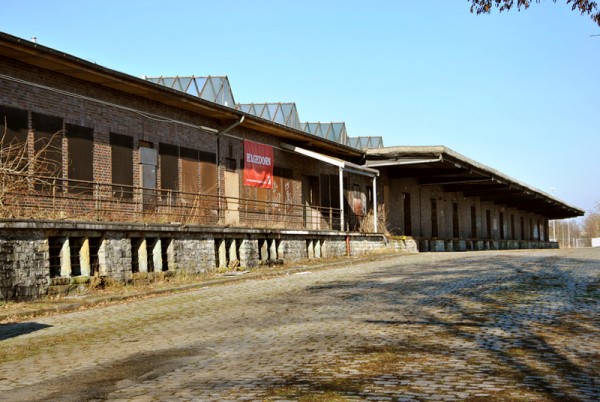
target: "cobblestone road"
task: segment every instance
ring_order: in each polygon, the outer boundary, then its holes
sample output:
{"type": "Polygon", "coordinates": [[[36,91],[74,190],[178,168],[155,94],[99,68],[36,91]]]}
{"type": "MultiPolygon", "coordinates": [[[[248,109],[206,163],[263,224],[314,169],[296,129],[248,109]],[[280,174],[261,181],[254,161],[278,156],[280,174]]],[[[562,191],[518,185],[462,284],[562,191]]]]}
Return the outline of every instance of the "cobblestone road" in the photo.
{"type": "Polygon", "coordinates": [[[570,250],[420,254],[332,269],[203,288],[199,290],[35,319],[34,321],[0,325],[0,400],[13,401],[55,400],[66,401],[95,400],[151,401],[340,400],[398,401],[421,400],[600,400],[600,249],[570,250]]]}

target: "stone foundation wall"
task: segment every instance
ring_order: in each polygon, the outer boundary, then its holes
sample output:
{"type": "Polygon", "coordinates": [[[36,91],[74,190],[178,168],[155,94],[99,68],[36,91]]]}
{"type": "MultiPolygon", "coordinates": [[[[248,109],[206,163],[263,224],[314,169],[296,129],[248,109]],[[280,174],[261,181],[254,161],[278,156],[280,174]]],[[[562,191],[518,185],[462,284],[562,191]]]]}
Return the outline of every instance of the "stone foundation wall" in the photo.
{"type": "MultiPolygon", "coordinates": [[[[175,225],[138,225],[38,221],[32,222],[13,221],[0,223],[0,300],[33,299],[52,293],[84,287],[95,276],[125,283],[144,281],[178,273],[201,274],[234,269],[252,269],[261,264],[291,263],[307,259],[333,258],[347,255],[346,236],[337,232],[297,232],[249,229],[190,227],[175,225]]],[[[388,247],[385,237],[380,235],[350,234],[348,238],[352,255],[364,254],[388,247]]]]}
{"type": "Polygon", "coordinates": [[[19,300],[34,299],[46,294],[49,282],[49,252],[48,241],[42,232],[37,231],[27,232],[0,231],[0,300],[19,300]]]}

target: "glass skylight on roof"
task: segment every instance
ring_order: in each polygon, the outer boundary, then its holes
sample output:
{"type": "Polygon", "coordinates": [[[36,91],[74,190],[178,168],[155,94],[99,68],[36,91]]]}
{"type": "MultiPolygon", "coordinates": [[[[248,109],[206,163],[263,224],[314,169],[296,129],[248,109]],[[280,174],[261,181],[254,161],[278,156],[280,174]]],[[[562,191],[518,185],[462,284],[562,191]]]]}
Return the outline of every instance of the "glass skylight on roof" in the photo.
{"type": "Polygon", "coordinates": [[[251,103],[249,104],[236,104],[236,109],[237,109],[264,119],[293,128],[300,130],[302,130],[295,103],[251,103]]]}
{"type": "Polygon", "coordinates": [[[176,77],[162,77],[147,77],[144,79],[158,84],[199,97],[206,100],[230,107],[234,107],[235,102],[227,76],[216,76],[198,77],[194,76],[176,77]]]}

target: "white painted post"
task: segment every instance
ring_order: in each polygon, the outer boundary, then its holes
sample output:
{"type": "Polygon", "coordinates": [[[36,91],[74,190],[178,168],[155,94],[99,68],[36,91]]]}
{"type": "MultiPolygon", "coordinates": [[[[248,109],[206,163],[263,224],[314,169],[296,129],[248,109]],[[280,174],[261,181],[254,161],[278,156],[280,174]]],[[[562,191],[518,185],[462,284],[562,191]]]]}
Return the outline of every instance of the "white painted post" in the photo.
{"type": "Polygon", "coordinates": [[[90,276],[91,269],[90,266],[90,257],[89,238],[84,238],[81,247],[79,251],[79,256],[80,268],[81,276],[90,276]]]}
{"type": "Polygon", "coordinates": [[[373,225],[374,223],[374,232],[377,233],[378,231],[378,221],[377,200],[377,193],[376,180],[376,176],[373,176],[373,186],[372,184],[373,192],[373,202],[374,220],[373,225]]]}
{"type": "Polygon", "coordinates": [[[340,213],[340,229],[341,231],[345,231],[344,212],[344,198],[343,177],[343,168],[339,166],[339,191],[340,213]]]}
{"type": "Polygon", "coordinates": [[[71,261],[70,254],[71,256],[70,249],[69,238],[67,237],[62,244],[60,252],[60,277],[71,277],[71,261]]]}

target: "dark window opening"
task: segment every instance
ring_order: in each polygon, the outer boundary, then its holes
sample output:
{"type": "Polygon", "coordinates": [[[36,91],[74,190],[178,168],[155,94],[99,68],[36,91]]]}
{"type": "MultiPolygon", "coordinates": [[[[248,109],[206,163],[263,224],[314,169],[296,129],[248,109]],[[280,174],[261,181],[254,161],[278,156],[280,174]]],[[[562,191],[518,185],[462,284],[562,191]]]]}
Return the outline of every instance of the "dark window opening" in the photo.
{"type": "Polygon", "coordinates": [[[403,205],[404,227],[404,235],[408,236],[412,236],[412,223],[411,202],[411,198],[410,193],[403,193],[403,205]]]}
{"type": "Polygon", "coordinates": [[[163,263],[162,269],[163,271],[167,271],[169,267],[169,247],[174,241],[173,239],[169,238],[161,238],[161,249],[162,265],[163,263]]]}
{"type": "Polygon", "coordinates": [[[49,192],[62,189],[62,182],[59,180],[62,176],[62,140],[63,120],[60,118],[36,113],[32,113],[32,126],[34,130],[34,149],[36,157],[33,163],[33,169],[36,175],[43,178],[36,183],[35,188],[40,191],[49,192]]]}
{"type": "Polygon", "coordinates": [[[529,224],[529,240],[534,240],[534,234],[533,221],[530,217],[529,224]]]}
{"type": "Polygon", "coordinates": [[[488,239],[492,239],[492,221],[491,212],[490,210],[486,210],[486,231],[487,237],[488,239]]]}
{"type": "Polygon", "coordinates": [[[330,180],[330,176],[323,173],[320,177],[320,187],[321,185],[320,194],[321,198],[320,202],[322,207],[327,208],[331,207],[330,180]]]}
{"type": "Polygon", "coordinates": [[[455,239],[460,237],[459,226],[459,222],[458,205],[457,203],[453,203],[452,208],[453,206],[453,238],[455,238],[455,239]]]}
{"type": "Polygon", "coordinates": [[[83,127],[71,124],[65,124],[68,145],[68,176],[71,181],[69,183],[69,192],[75,194],[85,194],[89,195],[93,194],[93,150],[94,132],[92,128],[83,127]]]}
{"type": "Polygon", "coordinates": [[[71,272],[71,276],[73,277],[82,275],[81,268],[80,251],[82,247],[83,243],[83,238],[77,237],[70,237],[69,240],[70,254],[71,272]]]}
{"type": "Polygon", "coordinates": [[[166,190],[179,191],[178,174],[178,169],[179,147],[172,145],[161,143],[159,143],[159,147],[161,178],[161,189],[166,190]]]}
{"type": "Polygon", "coordinates": [[[521,240],[525,240],[525,230],[524,219],[522,216],[520,219],[520,232],[521,240]]]}
{"type": "Polygon", "coordinates": [[[136,273],[140,271],[139,259],[140,257],[139,253],[142,243],[143,239],[141,238],[130,238],[131,244],[132,266],[132,273],[136,273]]]}
{"type": "Polygon", "coordinates": [[[129,136],[114,133],[110,133],[111,157],[111,166],[113,189],[113,196],[121,198],[133,198],[133,138],[129,136]]]}
{"type": "Polygon", "coordinates": [[[49,252],[50,274],[50,278],[60,277],[61,273],[61,266],[60,255],[65,238],[52,237],[48,238],[49,246],[49,252]]]}
{"type": "Polygon", "coordinates": [[[511,214],[510,219],[510,227],[511,239],[514,240],[515,238],[515,221],[514,216],[515,215],[511,214]]]}
{"type": "Polygon", "coordinates": [[[27,174],[28,160],[27,138],[28,136],[28,112],[24,110],[0,106],[0,143],[2,163],[8,163],[11,169],[16,173],[27,174]]]}
{"type": "Polygon", "coordinates": [[[499,217],[499,223],[500,239],[503,240],[505,239],[504,220],[504,213],[502,212],[500,212],[499,217]]]}
{"type": "Polygon", "coordinates": [[[236,172],[237,168],[237,160],[233,158],[226,158],[226,164],[225,162],[226,168],[226,170],[229,172],[236,172]]]}
{"type": "Polygon", "coordinates": [[[99,276],[100,272],[99,251],[102,239],[98,237],[89,238],[89,242],[90,264],[90,276],[99,276]]]}
{"type": "Polygon", "coordinates": [[[435,239],[438,235],[438,226],[437,207],[437,200],[435,199],[431,199],[431,236],[435,239]]]}
{"type": "Polygon", "coordinates": [[[477,239],[477,215],[476,208],[475,206],[471,206],[471,238],[475,239],[476,237],[477,239]]]}

